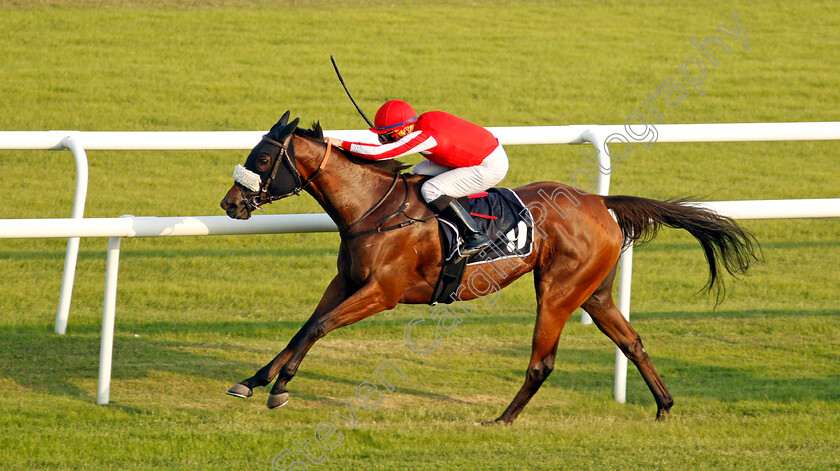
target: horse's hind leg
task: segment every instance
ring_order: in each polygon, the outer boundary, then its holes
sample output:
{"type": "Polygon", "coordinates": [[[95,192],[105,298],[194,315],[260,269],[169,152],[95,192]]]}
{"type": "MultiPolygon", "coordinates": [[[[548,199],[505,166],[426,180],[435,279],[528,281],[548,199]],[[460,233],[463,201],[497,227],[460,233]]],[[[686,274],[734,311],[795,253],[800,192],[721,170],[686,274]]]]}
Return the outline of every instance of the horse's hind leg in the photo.
{"type": "Polygon", "coordinates": [[[582,306],[591,316],[597,327],[615,343],[628,359],[632,361],[638,369],[653,395],[657,405],[657,420],[666,420],[673,403],[673,399],[646,352],[639,335],[631,326],[615,305],[611,294],[615,271],[615,267],[607,278],[590,298],[586,300],[582,306]]]}
{"type": "Polygon", "coordinates": [[[525,382],[511,403],[499,418],[486,424],[498,423],[511,424],[527,404],[553,370],[556,353],[561,332],[567,321],[580,302],[580,297],[576,302],[573,296],[557,296],[557,292],[551,292],[552,278],[541,276],[535,272],[535,283],[538,303],[536,323],[532,340],[532,353],[526,375],[525,382]]]}

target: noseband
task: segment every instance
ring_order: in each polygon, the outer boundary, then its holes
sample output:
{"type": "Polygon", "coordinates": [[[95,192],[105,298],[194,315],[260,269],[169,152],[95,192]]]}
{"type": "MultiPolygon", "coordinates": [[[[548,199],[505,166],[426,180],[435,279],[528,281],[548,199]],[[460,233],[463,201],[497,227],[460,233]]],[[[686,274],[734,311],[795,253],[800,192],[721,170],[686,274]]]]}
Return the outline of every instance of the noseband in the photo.
{"type": "Polygon", "coordinates": [[[298,195],[303,190],[316,178],[325,167],[329,159],[331,151],[332,144],[327,140],[325,153],[317,170],[306,181],[302,180],[300,173],[297,167],[293,151],[290,151],[290,143],[292,142],[293,134],[288,137],[285,143],[281,143],[264,135],[261,140],[279,148],[279,152],[272,165],[270,176],[260,186],[258,193],[249,200],[244,199],[251,210],[257,209],[262,211],[261,206],[268,203],[294,195],[298,195]],[[285,162],[295,182],[295,187],[290,191],[281,195],[272,195],[269,189],[277,174],[281,161],[285,162]]]}

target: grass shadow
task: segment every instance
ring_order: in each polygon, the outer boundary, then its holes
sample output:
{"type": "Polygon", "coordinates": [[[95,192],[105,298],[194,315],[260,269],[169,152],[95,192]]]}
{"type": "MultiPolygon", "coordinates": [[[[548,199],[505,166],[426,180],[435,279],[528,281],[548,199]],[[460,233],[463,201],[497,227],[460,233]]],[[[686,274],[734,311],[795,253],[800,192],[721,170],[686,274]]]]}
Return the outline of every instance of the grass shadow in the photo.
{"type": "MultiPolygon", "coordinates": [[[[713,319],[734,320],[763,319],[761,318],[789,318],[793,317],[793,313],[800,313],[793,309],[752,309],[750,310],[722,310],[693,312],[685,311],[643,311],[633,312],[633,317],[631,323],[643,321],[666,320],[701,320],[708,321],[713,319]]],[[[810,316],[832,318],[836,318],[840,313],[840,309],[810,309],[801,313],[810,316]]]]}
{"type": "MultiPolygon", "coordinates": [[[[741,368],[729,365],[718,365],[699,359],[686,359],[653,355],[652,360],[662,376],[663,380],[675,398],[683,397],[712,398],[722,403],[731,403],[745,401],[771,401],[782,405],[792,401],[816,401],[835,402],[840,401],[840,373],[830,373],[820,377],[799,375],[793,370],[783,377],[772,378],[753,368],[741,368]]],[[[558,358],[555,369],[544,386],[565,388],[582,393],[600,393],[612,388],[614,381],[613,369],[614,351],[605,352],[601,350],[578,349],[558,352],[558,358]]],[[[644,405],[653,399],[633,363],[628,363],[628,384],[634,384],[645,393],[638,395],[628,394],[627,402],[644,405]]]]}
{"type": "MultiPolygon", "coordinates": [[[[2,326],[0,330],[0,339],[4,339],[0,348],[0,377],[9,379],[23,388],[40,393],[81,400],[86,402],[95,400],[96,391],[79,387],[76,382],[98,378],[100,343],[98,331],[94,334],[87,329],[83,332],[58,335],[44,328],[27,326],[2,326]]],[[[254,365],[247,362],[206,355],[196,351],[196,347],[207,348],[206,344],[138,339],[118,334],[115,338],[112,372],[112,379],[136,379],[150,376],[155,372],[163,372],[192,377],[229,377],[234,372],[254,370],[254,365]]]]}

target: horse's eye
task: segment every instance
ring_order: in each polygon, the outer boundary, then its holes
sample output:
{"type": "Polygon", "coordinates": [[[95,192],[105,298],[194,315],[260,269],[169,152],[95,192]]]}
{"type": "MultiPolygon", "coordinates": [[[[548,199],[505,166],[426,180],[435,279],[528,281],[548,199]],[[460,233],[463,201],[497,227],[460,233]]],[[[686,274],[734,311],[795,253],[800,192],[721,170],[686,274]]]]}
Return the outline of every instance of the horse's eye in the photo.
{"type": "Polygon", "coordinates": [[[263,154],[258,157],[256,164],[256,169],[261,172],[268,170],[268,168],[270,164],[270,158],[267,154],[263,154]]]}

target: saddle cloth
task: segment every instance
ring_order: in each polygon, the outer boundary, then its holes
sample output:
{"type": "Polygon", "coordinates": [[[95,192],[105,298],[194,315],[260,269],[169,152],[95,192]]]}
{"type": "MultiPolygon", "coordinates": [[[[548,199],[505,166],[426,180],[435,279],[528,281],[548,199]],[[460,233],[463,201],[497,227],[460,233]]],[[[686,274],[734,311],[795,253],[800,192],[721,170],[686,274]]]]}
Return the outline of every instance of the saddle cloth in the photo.
{"type": "MultiPolygon", "coordinates": [[[[506,188],[491,188],[487,192],[469,197],[469,210],[479,227],[491,240],[491,247],[469,257],[467,261],[468,265],[487,262],[505,258],[529,256],[533,247],[533,219],[530,212],[515,192],[506,188]]],[[[447,261],[462,258],[457,241],[461,236],[456,225],[438,216],[444,252],[447,261]]]]}
{"type": "Polygon", "coordinates": [[[485,194],[469,196],[468,204],[462,201],[462,205],[469,210],[477,224],[491,240],[490,247],[467,258],[459,252],[459,230],[455,224],[438,216],[444,259],[443,268],[429,304],[452,303],[467,265],[486,263],[507,258],[528,256],[533,250],[533,216],[516,193],[506,188],[491,188],[485,194]]]}

